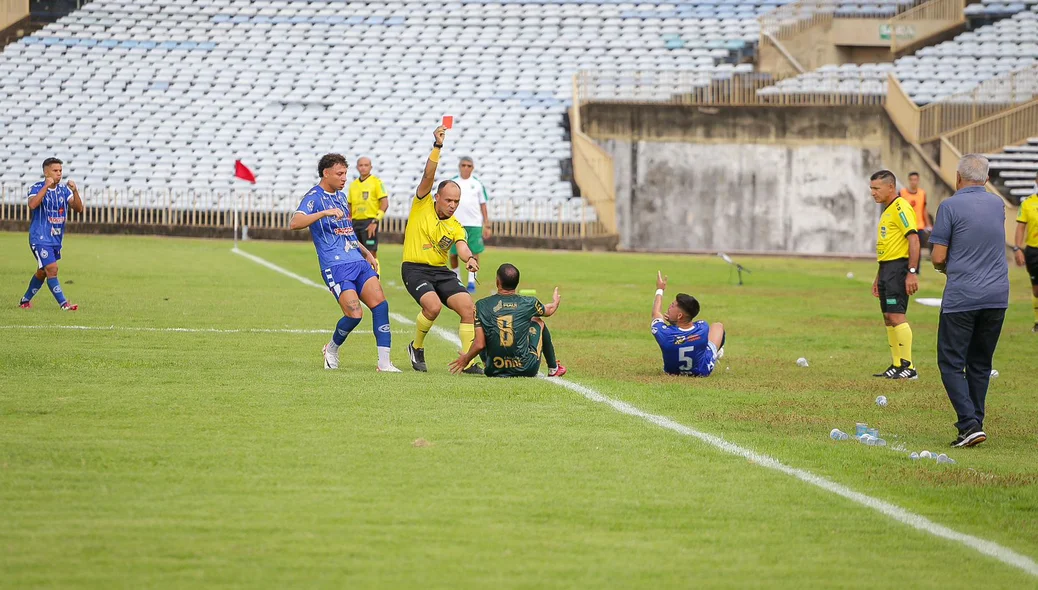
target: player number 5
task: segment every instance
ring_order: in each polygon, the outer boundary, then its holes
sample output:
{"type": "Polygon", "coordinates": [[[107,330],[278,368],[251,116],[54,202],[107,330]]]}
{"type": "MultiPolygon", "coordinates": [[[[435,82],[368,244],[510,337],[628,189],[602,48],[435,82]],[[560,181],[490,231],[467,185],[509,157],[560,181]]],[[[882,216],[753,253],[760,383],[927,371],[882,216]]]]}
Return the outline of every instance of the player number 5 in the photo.
{"type": "Polygon", "coordinates": [[[682,347],[678,349],[680,363],[679,370],[686,372],[691,372],[694,366],[694,358],[690,355],[694,350],[695,346],[690,346],[686,347],[682,347]]]}

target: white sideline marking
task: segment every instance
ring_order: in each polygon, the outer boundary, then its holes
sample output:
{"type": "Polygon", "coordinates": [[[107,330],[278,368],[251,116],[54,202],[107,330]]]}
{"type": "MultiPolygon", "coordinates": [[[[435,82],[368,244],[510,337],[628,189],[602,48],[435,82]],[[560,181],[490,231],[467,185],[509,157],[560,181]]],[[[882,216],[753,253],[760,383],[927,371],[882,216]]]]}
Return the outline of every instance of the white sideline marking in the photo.
{"type": "MultiPolygon", "coordinates": [[[[1033,559],[990,541],[956,531],[888,502],[855,491],[843,485],[801,469],[790,467],[773,458],[736,445],[716,436],[696,430],[663,416],[651,414],[624,402],[607,397],[589,388],[573,382],[539,375],[544,380],[575,392],[591,401],[608,405],[618,412],[642,419],[661,427],[708,444],[726,453],[742,457],[760,466],[786,474],[885,515],[901,523],[934,536],[959,543],[1004,563],[1018,568],[1033,576],[1038,577],[1038,564],[1033,559]]],[[[241,255],[273,270],[306,283],[325,289],[326,288],[255,256],[238,251],[241,255]]],[[[454,334],[434,326],[433,330],[442,338],[460,347],[460,339],[454,334]]],[[[410,324],[414,322],[397,314],[391,314],[399,321],[410,324]]]]}
{"type": "MultiPolygon", "coordinates": [[[[313,334],[329,334],[331,329],[274,329],[254,328],[232,329],[204,328],[169,327],[135,327],[113,326],[51,325],[0,325],[0,329],[29,330],[70,330],[93,331],[161,332],[184,333],[244,334],[253,333],[313,334]]],[[[368,332],[361,332],[361,334],[373,335],[368,332]]]]}

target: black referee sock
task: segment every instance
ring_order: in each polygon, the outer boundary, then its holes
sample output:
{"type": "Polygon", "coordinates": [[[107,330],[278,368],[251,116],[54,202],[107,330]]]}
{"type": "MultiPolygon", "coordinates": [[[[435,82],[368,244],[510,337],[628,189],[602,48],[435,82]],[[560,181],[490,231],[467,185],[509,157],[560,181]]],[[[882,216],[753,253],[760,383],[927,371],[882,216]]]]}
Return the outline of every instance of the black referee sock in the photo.
{"type": "Polygon", "coordinates": [[[557,361],[555,351],[548,328],[545,325],[542,329],[542,352],[548,367],[551,369],[557,368],[557,361]]]}

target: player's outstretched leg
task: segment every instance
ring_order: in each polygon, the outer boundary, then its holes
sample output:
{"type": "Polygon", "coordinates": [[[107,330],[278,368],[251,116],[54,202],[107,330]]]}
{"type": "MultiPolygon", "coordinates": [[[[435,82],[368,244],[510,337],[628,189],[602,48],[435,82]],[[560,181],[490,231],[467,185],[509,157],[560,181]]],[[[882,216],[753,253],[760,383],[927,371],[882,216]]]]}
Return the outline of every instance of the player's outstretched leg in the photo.
{"type": "Polygon", "coordinates": [[[408,350],[413,370],[421,372],[427,372],[427,366],[424,353],[424,341],[439,314],[442,309],[442,305],[437,294],[433,290],[422,295],[419,301],[422,309],[416,318],[416,331],[414,340],[409,344],[408,350]]]}
{"type": "Polygon", "coordinates": [[[345,314],[337,323],[330,342],[323,347],[324,365],[326,369],[339,369],[339,347],[343,344],[350,333],[361,322],[362,312],[356,291],[348,290],[341,293],[339,299],[340,304],[345,314]]]}
{"type": "Polygon", "coordinates": [[[390,353],[391,349],[391,330],[389,320],[389,305],[385,298],[380,282],[376,277],[371,277],[364,284],[360,297],[372,312],[372,327],[376,342],[378,357],[377,371],[398,373],[402,372],[392,364],[390,353]]]}
{"type": "Polygon", "coordinates": [[[539,348],[549,370],[548,377],[561,377],[567,373],[567,368],[557,361],[556,354],[550,332],[543,320],[535,317],[532,321],[539,327],[540,335],[540,339],[539,348]]]}
{"type": "Polygon", "coordinates": [[[31,301],[35,295],[42,287],[46,278],[46,274],[43,269],[39,269],[30,280],[27,290],[20,301],[20,307],[26,309],[31,308],[31,301]]]}
{"type": "MultiPolygon", "coordinates": [[[[454,294],[447,299],[447,306],[458,314],[460,319],[459,332],[459,339],[461,343],[461,351],[469,351],[475,338],[474,320],[475,316],[475,307],[471,296],[466,292],[454,294]]],[[[468,374],[485,374],[482,368],[474,358],[471,363],[462,372],[468,374]]]]}

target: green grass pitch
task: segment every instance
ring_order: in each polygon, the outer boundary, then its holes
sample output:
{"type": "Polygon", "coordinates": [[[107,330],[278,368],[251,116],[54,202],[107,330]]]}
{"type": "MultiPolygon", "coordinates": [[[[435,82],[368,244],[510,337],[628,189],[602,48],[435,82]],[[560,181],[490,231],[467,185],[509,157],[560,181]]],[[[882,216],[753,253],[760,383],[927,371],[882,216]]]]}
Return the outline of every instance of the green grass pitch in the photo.
{"type": "MultiPolygon", "coordinates": [[[[395,321],[393,356],[403,375],[377,375],[369,315],[342,348],[342,370],[324,371],[319,352],[339,314],[332,296],[231,253],[229,241],[69,235],[59,276],[77,313],[61,313],[48,292],[40,292],[31,311],[16,307],[34,266],[24,233],[0,236],[0,588],[112,588],[149,587],[336,588],[801,587],[1034,588],[1036,577],[959,544],[929,535],[816,487],[599,404],[545,380],[492,380],[446,373],[455,347],[431,334],[427,342],[430,374],[412,373],[405,357],[413,326],[395,321]],[[325,330],[321,333],[257,332],[267,330],[325,330]],[[116,329],[69,330],[71,325],[116,329]]],[[[871,288],[874,263],[765,258],[740,260],[754,271],[743,288],[733,285],[727,265],[715,258],[489,249],[480,294],[490,294],[493,268],[512,261],[544,299],[557,284],[564,302],[549,324],[570,381],[819,475],[954,529],[1038,559],[1038,373],[1038,336],[1034,335],[1026,275],[1014,267],[1012,303],[994,364],[1001,374],[989,393],[988,442],[976,449],[948,451],[955,418],[936,373],[935,344],[938,310],[913,304],[909,311],[921,379],[911,383],[879,381],[869,375],[889,365],[885,332],[871,288]],[[725,356],[711,379],[666,379],[648,326],[656,269],[670,275],[669,296],[685,290],[701,299],[704,319],[725,322],[729,333],[725,356]],[[858,420],[877,426],[891,444],[950,453],[957,465],[910,461],[902,452],[828,439],[831,427],[851,431],[858,420]],[[881,393],[891,401],[885,409],[872,402],[881,393]]],[[[321,279],[310,243],[246,242],[242,249],[314,281],[321,279]]],[[[385,246],[381,254],[391,311],[412,319],[419,309],[399,286],[400,247],[385,246]]],[[[939,297],[943,280],[926,266],[920,296],[939,297]]],[[[458,320],[446,311],[437,324],[454,333],[458,320]]]]}

